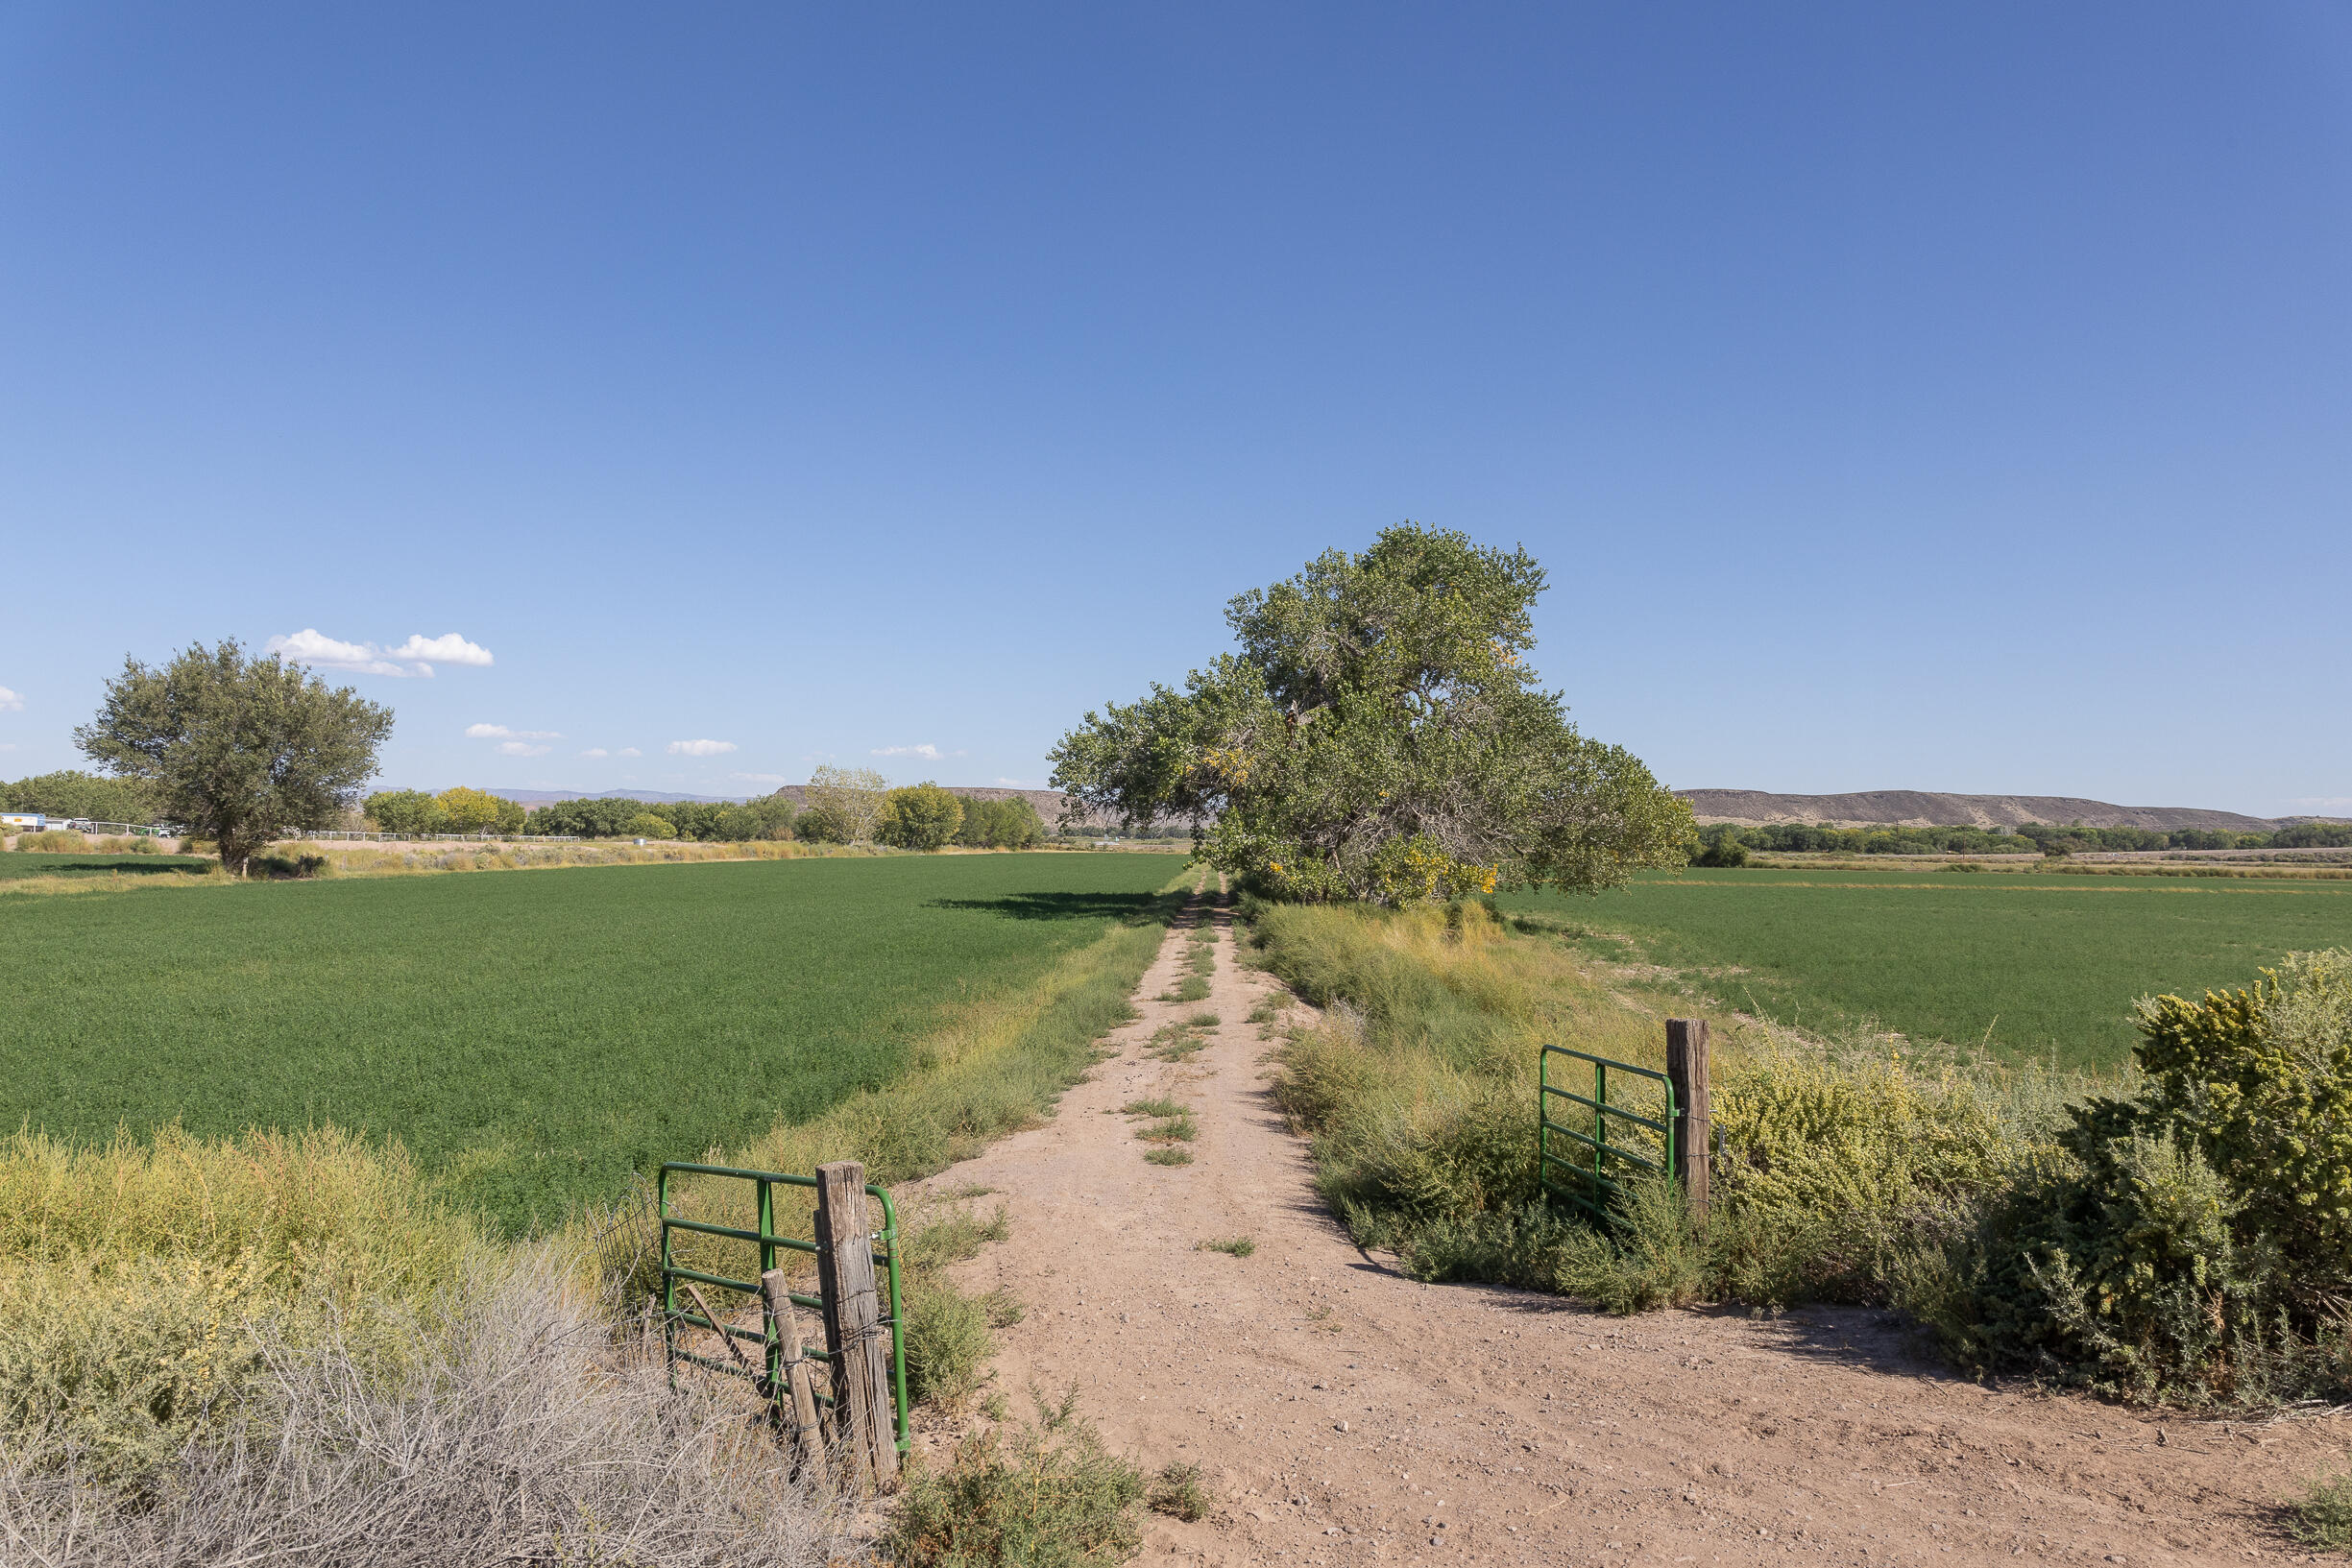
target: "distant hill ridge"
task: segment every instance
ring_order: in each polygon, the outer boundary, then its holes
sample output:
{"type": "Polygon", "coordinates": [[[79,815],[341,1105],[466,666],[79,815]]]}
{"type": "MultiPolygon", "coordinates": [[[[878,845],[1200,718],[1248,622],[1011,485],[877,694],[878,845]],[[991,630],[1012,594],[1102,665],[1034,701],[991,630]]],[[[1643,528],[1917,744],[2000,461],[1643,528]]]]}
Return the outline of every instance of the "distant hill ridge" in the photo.
{"type": "Polygon", "coordinates": [[[1699,823],[1832,825],[1838,827],[2016,827],[2031,824],[2106,828],[2127,827],[2157,831],[2195,829],[2239,832],[2271,832],[2299,822],[2342,820],[2332,818],[2295,817],[2268,819],[2221,810],[2168,807],[2125,807],[2085,798],[1960,794],[1906,790],[1887,790],[1824,795],[1782,794],[1740,789],[1698,788],[1674,791],[1690,805],[1699,823]]]}

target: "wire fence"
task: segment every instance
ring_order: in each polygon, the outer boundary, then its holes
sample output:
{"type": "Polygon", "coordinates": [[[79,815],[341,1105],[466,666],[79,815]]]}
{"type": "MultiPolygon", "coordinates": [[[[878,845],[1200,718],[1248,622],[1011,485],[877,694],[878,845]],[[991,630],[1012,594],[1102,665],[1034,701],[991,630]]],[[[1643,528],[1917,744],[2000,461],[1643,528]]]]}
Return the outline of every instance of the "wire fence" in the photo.
{"type": "Polygon", "coordinates": [[[281,836],[288,838],[387,842],[491,842],[497,841],[573,842],[581,841],[580,835],[564,834],[501,832],[493,832],[403,833],[344,830],[304,830],[290,832],[281,836]]]}

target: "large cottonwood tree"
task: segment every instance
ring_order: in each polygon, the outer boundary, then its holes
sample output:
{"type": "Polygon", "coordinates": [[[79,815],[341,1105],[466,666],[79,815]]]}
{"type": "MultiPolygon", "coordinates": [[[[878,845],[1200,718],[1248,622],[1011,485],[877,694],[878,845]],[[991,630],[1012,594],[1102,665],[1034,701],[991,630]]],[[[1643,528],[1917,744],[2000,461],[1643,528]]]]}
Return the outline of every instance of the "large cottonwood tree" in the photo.
{"type": "Polygon", "coordinates": [[[1157,684],[1138,702],[1089,713],[1055,749],[1053,783],[1071,796],[1071,814],[1111,814],[1134,829],[1168,820],[1196,823],[1196,852],[1212,864],[1286,897],[1405,903],[1463,897],[1507,884],[1594,890],[1620,882],[1637,868],[1684,864],[1695,840],[1690,813],[1629,751],[1582,736],[1567,720],[1561,693],[1542,689],[1525,656],[1533,644],[1531,608],[1546,578],[1528,553],[1479,546],[1461,534],[1404,525],[1384,530],[1364,554],[1329,551],[1290,580],[1232,599],[1226,615],[1241,648],[1190,674],[1182,692],[1157,684]]]}

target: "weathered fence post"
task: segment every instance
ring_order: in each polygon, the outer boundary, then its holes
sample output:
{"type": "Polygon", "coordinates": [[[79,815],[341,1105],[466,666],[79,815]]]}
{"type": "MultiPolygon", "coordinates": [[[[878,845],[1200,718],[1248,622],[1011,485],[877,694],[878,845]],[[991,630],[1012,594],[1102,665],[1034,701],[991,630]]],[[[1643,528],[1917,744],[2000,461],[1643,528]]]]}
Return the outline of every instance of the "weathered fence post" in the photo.
{"type": "Polygon", "coordinates": [[[872,1242],[865,1221],[864,1169],[861,1163],[844,1161],[820,1166],[817,1215],[820,1287],[828,1342],[833,1355],[835,1406],[844,1450],[854,1469],[882,1488],[897,1480],[898,1462],[888,1370],[888,1336],[875,1275],[872,1242]]]}
{"type": "MultiPolygon", "coordinates": [[[[800,1453],[804,1468],[821,1484],[826,1480],[825,1435],[819,1424],[813,1387],[785,1270],[772,1268],[761,1276],[762,1294],[773,1339],[783,1350],[792,1435],[800,1453]]],[[[770,1399],[785,1400],[787,1389],[769,1388],[770,1399]]]]}
{"type": "Polygon", "coordinates": [[[1667,1039],[1666,1069],[1677,1104],[1675,1122],[1678,1171],[1693,1217],[1704,1219],[1709,1206],[1709,1143],[1711,1125],[1709,1081],[1709,1025],[1705,1020],[1669,1019],[1666,1023],[1667,1039]]]}

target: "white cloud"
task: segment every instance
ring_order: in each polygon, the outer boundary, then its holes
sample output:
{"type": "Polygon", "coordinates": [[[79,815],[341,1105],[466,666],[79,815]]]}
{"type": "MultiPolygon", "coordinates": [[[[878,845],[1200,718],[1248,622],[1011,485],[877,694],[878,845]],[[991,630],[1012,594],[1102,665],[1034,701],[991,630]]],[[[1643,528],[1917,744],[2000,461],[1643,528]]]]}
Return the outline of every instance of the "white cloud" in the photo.
{"type": "Polygon", "coordinates": [[[500,755],[519,758],[544,756],[552,749],[545,744],[534,744],[521,740],[511,740],[500,743],[497,750],[500,755]]]}
{"type": "MultiPolygon", "coordinates": [[[[2352,808],[2352,797],[2310,797],[2293,800],[2291,804],[2318,810],[2329,810],[2352,808]]],[[[5,695],[4,690],[0,690],[0,697],[5,695]]],[[[5,702],[0,702],[0,706],[6,706],[5,702]]]]}
{"type": "Polygon", "coordinates": [[[738,771],[728,775],[732,779],[751,783],[778,785],[793,782],[785,776],[778,774],[738,771]]]}
{"type": "MultiPolygon", "coordinates": [[[[301,663],[310,666],[367,674],[405,677],[417,672],[378,657],[381,651],[373,645],[347,642],[326,637],[314,628],[306,628],[290,636],[271,637],[264,648],[283,661],[301,663]]],[[[422,672],[430,676],[428,665],[422,672]]]]}
{"type": "Polygon", "coordinates": [[[693,739],[669,742],[666,749],[669,755],[701,758],[719,756],[739,750],[735,742],[708,739],[693,739]]]}
{"type": "Polygon", "coordinates": [[[283,660],[320,668],[395,677],[433,677],[435,662],[481,666],[493,663],[490,652],[453,633],[430,639],[415,634],[398,647],[389,649],[374,643],[355,643],[329,638],[310,627],[288,636],[272,636],[264,650],[283,660]]]}
{"type": "Polygon", "coordinates": [[[20,711],[25,707],[24,700],[20,694],[5,687],[0,687],[0,712],[20,711]]]}
{"type": "Polygon", "coordinates": [[[582,751],[579,755],[586,758],[598,759],[607,758],[610,754],[606,748],[593,747],[582,751]]]}
{"type": "Polygon", "coordinates": [[[490,738],[522,740],[537,740],[562,738],[559,732],[520,731],[501,725],[478,723],[469,726],[464,733],[468,738],[490,738]]]}
{"type": "Polygon", "coordinates": [[[616,755],[622,758],[640,758],[643,755],[641,749],[633,747],[627,747],[619,750],[616,755]]]}
{"type": "Polygon", "coordinates": [[[390,650],[389,657],[394,659],[486,667],[494,663],[493,655],[486,649],[452,632],[431,639],[414,633],[400,647],[390,650]]]}
{"type": "Polygon", "coordinates": [[[909,757],[934,761],[953,757],[959,758],[969,754],[965,751],[945,752],[932,742],[912,745],[874,748],[871,754],[878,757],[909,757]]]}

